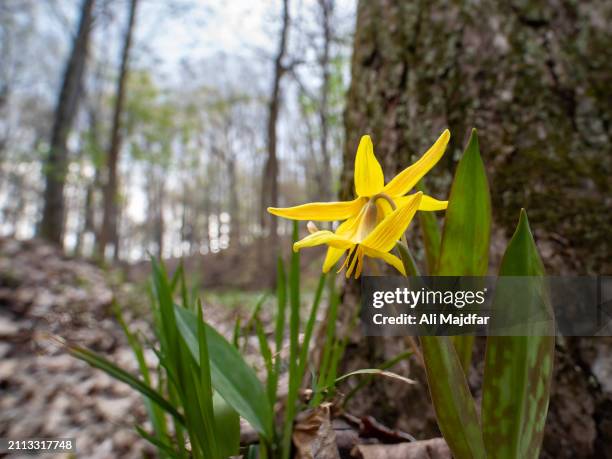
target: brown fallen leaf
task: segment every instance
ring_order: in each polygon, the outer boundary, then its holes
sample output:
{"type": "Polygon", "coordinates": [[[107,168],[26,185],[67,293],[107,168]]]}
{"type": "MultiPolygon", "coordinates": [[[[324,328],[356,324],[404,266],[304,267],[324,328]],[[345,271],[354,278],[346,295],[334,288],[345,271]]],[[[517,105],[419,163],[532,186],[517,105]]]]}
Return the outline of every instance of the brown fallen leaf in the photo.
{"type": "Polygon", "coordinates": [[[297,415],[292,437],[296,450],[294,459],[340,459],[338,448],[336,442],[336,436],[330,419],[331,403],[324,403],[317,407],[303,412],[297,415]]]}
{"type": "Polygon", "coordinates": [[[364,459],[453,459],[447,444],[442,438],[434,438],[428,440],[388,445],[379,444],[377,445],[357,445],[351,453],[353,457],[364,459]]]}

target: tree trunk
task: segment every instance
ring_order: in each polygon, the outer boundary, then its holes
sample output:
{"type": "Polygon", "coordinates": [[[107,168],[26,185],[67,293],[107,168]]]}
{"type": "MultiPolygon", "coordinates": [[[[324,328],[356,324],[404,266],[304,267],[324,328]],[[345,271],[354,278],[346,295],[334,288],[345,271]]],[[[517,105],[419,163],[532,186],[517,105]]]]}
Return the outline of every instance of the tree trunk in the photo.
{"type": "Polygon", "coordinates": [[[129,55],[132,39],[138,0],[131,0],[130,5],[128,24],[125,34],[121,58],[120,70],[117,81],[117,86],[110,145],[106,163],[107,176],[103,194],[103,202],[104,210],[102,226],[100,233],[100,240],[98,244],[99,255],[101,259],[105,258],[107,244],[114,241],[114,255],[115,259],[119,249],[117,245],[118,241],[117,223],[118,215],[118,172],[119,154],[121,146],[121,118],[125,96],[125,89],[128,71],[129,55]]]}
{"type": "Polygon", "coordinates": [[[240,204],[238,187],[237,166],[236,159],[234,156],[234,152],[228,152],[228,156],[226,160],[226,164],[229,184],[229,213],[231,217],[230,222],[230,244],[240,245],[241,230],[240,211],[240,204]]]}
{"type": "MultiPolygon", "coordinates": [[[[344,199],[353,197],[353,163],[360,135],[370,134],[387,179],[414,161],[449,126],[453,137],[443,161],[427,176],[427,184],[440,199],[446,197],[455,161],[472,127],[478,128],[483,159],[489,169],[495,221],[500,226],[493,246],[504,248],[506,236],[514,229],[520,208],[526,206],[549,272],[609,272],[612,261],[609,236],[612,220],[610,205],[612,150],[612,54],[610,50],[612,10],[597,2],[538,2],[517,6],[516,2],[491,1],[473,3],[432,1],[359,0],[351,80],[345,116],[346,140],[341,194],[344,199]]],[[[572,348],[560,345],[543,453],[543,457],[588,457],[595,454],[597,444],[611,444],[612,394],[604,391],[593,367],[579,363],[572,348]],[[580,384],[568,385],[564,373],[575,373],[577,364],[584,373],[580,384]],[[589,388],[587,379],[592,377],[596,384],[589,388]]],[[[403,387],[376,380],[369,391],[349,405],[352,410],[371,413],[422,438],[438,434],[424,387],[403,387]]],[[[348,348],[344,363],[346,371],[364,365],[376,365],[395,354],[404,345],[400,341],[355,336],[348,348]]],[[[343,311],[355,311],[359,304],[354,287],[345,289],[343,311]]],[[[580,339],[584,348],[607,343],[600,340],[580,339]]],[[[473,389],[479,390],[478,372],[474,372],[473,389]]],[[[492,262],[498,264],[500,248],[491,255],[492,262]]],[[[420,369],[412,369],[411,377],[420,377],[420,369]]]]}
{"type": "Polygon", "coordinates": [[[320,148],[323,166],[320,186],[321,192],[320,200],[325,201],[330,200],[332,196],[332,179],[331,160],[328,148],[328,98],[330,86],[330,52],[332,40],[332,32],[331,23],[334,6],[334,0],[319,0],[319,4],[322,18],[323,46],[322,54],[320,58],[321,76],[322,81],[320,90],[319,121],[321,133],[320,138],[320,148]]]}
{"type": "Polygon", "coordinates": [[[272,87],[268,107],[267,134],[267,149],[268,155],[262,177],[261,210],[261,218],[260,222],[263,235],[261,248],[262,254],[261,259],[270,272],[275,272],[273,268],[276,257],[275,251],[278,246],[278,228],[277,219],[266,212],[268,206],[278,206],[278,169],[277,146],[277,126],[278,116],[282,100],[281,89],[281,81],[286,69],[283,61],[287,51],[287,44],[290,21],[289,10],[289,0],[283,0],[282,22],[277,53],[274,60],[274,69],[272,87]],[[266,229],[270,230],[266,238],[266,229]]]}
{"type": "Polygon", "coordinates": [[[81,92],[82,80],[86,65],[90,33],[92,26],[94,0],[83,0],[78,30],[73,42],[72,50],[65,69],[62,85],[55,111],[48,156],[44,165],[44,170],[46,182],[42,215],[38,230],[40,236],[55,244],[62,246],[64,229],[65,211],[64,190],[68,164],[67,140],[78,105],[81,92]]]}

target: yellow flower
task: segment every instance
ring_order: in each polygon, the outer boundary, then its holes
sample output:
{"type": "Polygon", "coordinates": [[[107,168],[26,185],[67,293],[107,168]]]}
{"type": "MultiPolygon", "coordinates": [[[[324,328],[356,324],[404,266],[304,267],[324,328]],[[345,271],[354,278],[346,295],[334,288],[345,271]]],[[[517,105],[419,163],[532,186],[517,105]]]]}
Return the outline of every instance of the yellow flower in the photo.
{"type": "Polygon", "coordinates": [[[345,251],[350,251],[341,269],[347,267],[347,278],[354,272],[356,279],[361,273],[364,255],[382,259],[405,274],[401,261],[396,257],[388,253],[406,229],[417,210],[430,211],[445,210],[449,202],[437,200],[421,193],[406,195],[431,168],[439,161],[445,150],[450,137],[449,131],[445,130],[439,138],[419,160],[401,172],[385,185],[382,168],[375,156],[371,139],[366,135],[362,137],[357,152],[355,162],[354,181],[357,198],[351,201],[322,203],[311,203],[289,208],[267,208],[271,214],[290,219],[323,221],[346,220],[334,231],[317,231],[294,244],[294,250],[324,244],[329,246],[322,272],[329,272],[345,251]]]}

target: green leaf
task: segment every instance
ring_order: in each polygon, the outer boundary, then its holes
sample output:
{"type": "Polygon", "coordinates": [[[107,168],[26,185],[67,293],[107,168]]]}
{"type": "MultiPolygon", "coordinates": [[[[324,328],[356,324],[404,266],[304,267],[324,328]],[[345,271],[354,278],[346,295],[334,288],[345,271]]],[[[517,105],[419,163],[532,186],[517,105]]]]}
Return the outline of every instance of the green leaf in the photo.
{"type": "Polygon", "coordinates": [[[287,298],[286,292],[287,288],[287,284],[284,264],[282,259],[279,255],[277,265],[277,289],[276,293],[277,305],[277,310],[274,333],[275,349],[274,367],[271,380],[267,381],[269,398],[275,402],[277,397],[278,381],[281,370],[281,354],[286,324],[286,320],[285,316],[286,312],[287,298]]]}
{"type": "Polygon", "coordinates": [[[238,455],[240,444],[240,420],[238,414],[216,391],[213,398],[216,439],[221,458],[225,458],[238,455]]]}
{"type": "Polygon", "coordinates": [[[463,369],[467,376],[469,374],[469,370],[471,363],[473,351],[474,337],[473,335],[462,335],[450,337],[455,348],[463,369]]]}
{"type": "Polygon", "coordinates": [[[277,375],[275,372],[275,368],[272,355],[263,326],[258,315],[255,319],[255,329],[259,344],[260,353],[263,359],[266,370],[266,389],[270,405],[274,405],[276,396],[277,375]]]}
{"type": "Polygon", "coordinates": [[[449,203],[446,213],[441,245],[440,259],[436,274],[440,276],[481,276],[486,275],[488,267],[488,259],[491,224],[491,208],[489,188],[484,166],[480,154],[476,130],[473,130],[467,147],[457,167],[449,198],[449,203]]]}
{"type": "MultiPolygon", "coordinates": [[[[538,458],[549,403],[554,357],[554,323],[538,323],[525,325],[525,333],[532,336],[488,336],[486,348],[482,408],[484,440],[488,451],[499,459],[538,458]]],[[[500,320],[498,313],[512,313],[514,308],[517,314],[545,311],[552,318],[552,312],[546,296],[539,293],[546,290],[543,283],[544,268],[538,253],[529,225],[526,213],[522,209],[517,228],[505,252],[500,269],[500,276],[531,276],[522,290],[527,292],[513,306],[507,300],[512,292],[504,292],[496,289],[493,320],[500,320]]]]}
{"type": "MultiPolygon", "coordinates": [[[[272,414],[264,388],[253,370],[243,359],[237,349],[212,327],[205,323],[207,341],[210,360],[212,384],[216,391],[267,440],[272,439],[272,414]]],[[[197,330],[198,321],[196,315],[188,309],[175,305],[175,313],[177,325],[195,360],[199,361],[197,330]]]]}
{"type": "Polygon", "coordinates": [[[176,457],[177,453],[171,444],[163,440],[155,435],[150,434],[140,426],[136,426],[136,430],[140,436],[158,448],[159,451],[164,453],[170,457],[176,457]]]}
{"type": "Polygon", "coordinates": [[[323,290],[325,286],[326,274],[322,274],[320,277],[318,286],[316,291],[308,321],[307,322],[300,351],[299,362],[297,377],[300,382],[303,378],[308,360],[310,342],[314,328],[323,290]]]}
{"type": "Polygon", "coordinates": [[[241,317],[237,316],[234,326],[232,338],[232,343],[238,350],[239,348],[240,331],[241,327],[241,317]]]}
{"type": "MultiPolygon", "coordinates": [[[[136,335],[132,333],[124,319],[121,309],[116,302],[113,306],[118,321],[137,360],[140,373],[146,385],[151,386],[151,382],[150,373],[144,355],[144,351],[140,342],[136,335]]],[[[149,417],[152,423],[156,436],[160,438],[167,438],[167,430],[166,419],[162,410],[147,397],[143,397],[149,417]]]]}
{"type": "MultiPolygon", "coordinates": [[[[318,371],[319,375],[317,380],[315,389],[319,387],[327,386],[335,379],[336,373],[336,361],[334,358],[334,350],[337,344],[336,329],[336,322],[340,297],[336,288],[336,278],[330,275],[328,287],[328,300],[329,304],[325,342],[323,347],[321,360],[318,371]]],[[[314,395],[310,403],[311,408],[316,406],[322,401],[322,392],[317,390],[314,395]]]]}
{"type": "Polygon", "coordinates": [[[459,459],[476,458],[486,458],[485,448],[475,404],[470,392],[465,375],[454,347],[449,337],[443,336],[422,336],[421,341],[429,389],[438,422],[439,427],[455,458],[459,459]]]}
{"type": "Polygon", "coordinates": [[[484,443],[475,404],[469,389],[465,373],[454,345],[449,337],[443,336],[421,336],[421,343],[429,390],[436,415],[439,427],[453,454],[458,459],[479,458],[486,458],[484,443]]]}
{"type": "MultiPolygon", "coordinates": [[[[485,169],[480,154],[477,133],[473,130],[465,151],[457,167],[449,198],[449,204],[446,211],[439,263],[436,274],[440,276],[483,276],[487,274],[491,223],[491,206],[489,189],[485,169]]],[[[470,365],[474,339],[472,335],[455,336],[453,340],[466,375],[470,365]]]]}
{"type": "MultiPolygon", "coordinates": [[[[291,436],[293,429],[293,423],[296,411],[296,406],[301,379],[299,376],[299,340],[300,318],[300,256],[299,252],[292,252],[290,264],[289,279],[289,296],[290,302],[289,331],[289,383],[284,422],[283,427],[281,448],[283,459],[288,459],[290,454],[291,444],[291,436]]],[[[297,222],[293,222],[293,240],[295,243],[298,239],[298,226],[297,222]]]]}
{"type": "MultiPolygon", "coordinates": [[[[216,425],[216,413],[213,404],[213,391],[211,378],[210,359],[208,351],[207,333],[203,321],[201,304],[198,301],[197,306],[198,313],[197,330],[199,354],[199,359],[196,366],[199,371],[197,392],[200,404],[200,409],[202,417],[204,442],[208,443],[208,448],[213,455],[217,453],[223,458],[234,454],[237,450],[239,446],[239,442],[235,444],[236,450],[232,449],[232,445],[228,444],[222,445],[217,442],[218,433],[221,428],[216,425]],[[231,454],[224,453],[228,448],[231,454]],[[224,451],[220,451],[223,447],[224,451]]],[[[188,346],[184,339],[185,346],[188,346]]]]}
{"type": "Polygon", "coordinates": [[[275,350],[278,355],[281,351],[282,344],[285,328],[285,319],[286,301],[287,297],[286,292],[287,287],[285,271],[283,260],[279,256],[277,266],[277,312],[275,330],[275,350]]]}

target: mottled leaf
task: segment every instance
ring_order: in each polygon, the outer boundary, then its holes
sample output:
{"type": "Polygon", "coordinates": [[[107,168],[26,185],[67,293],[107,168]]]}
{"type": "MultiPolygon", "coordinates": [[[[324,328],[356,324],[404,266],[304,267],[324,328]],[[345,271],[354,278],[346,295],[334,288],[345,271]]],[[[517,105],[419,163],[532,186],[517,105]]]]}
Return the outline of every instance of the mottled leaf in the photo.
{"type": "MultiPolygon", "coordinates": [[[[482,401],[483,434],[488,453],[499,459],[538,458],[548,407],[553,370],[554,348],[554,324],[540,322],[532,324],[523,324],[526,336],[490,336],[487,340],[482,401]]],[[[494,320],[499,320],[499,312],[505,320],[512,320],[513,306],[516,314],[539,312],[532,309],[539,308],[552,315],[546,295],[538,293],[545,288],[543,282],[539,277],[544,275],[544,269],[531,233],[526,213],[523,209],[516,230],[505,252],[500,269],[500,276],[533,276],[525,280],[521,298],[512,305],[506,300],[512,297],[498,287],[494,301],[494,320]]]]}
{"type": "Polygon", "coordinates": [[[478,458],[485,458],[486,454],[480,425],[474,401],[471,395],[463,369],[455,349],[449,337],[443,336],[422,336],[421,341],[429,388],[439,427],[453,454],[457,459],[478,458]]]}

